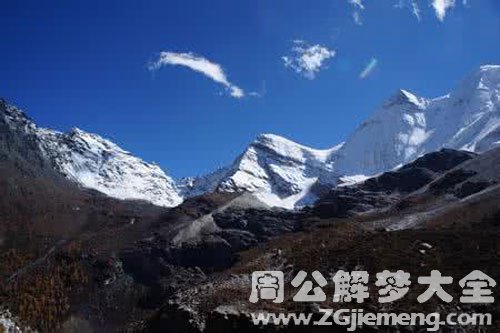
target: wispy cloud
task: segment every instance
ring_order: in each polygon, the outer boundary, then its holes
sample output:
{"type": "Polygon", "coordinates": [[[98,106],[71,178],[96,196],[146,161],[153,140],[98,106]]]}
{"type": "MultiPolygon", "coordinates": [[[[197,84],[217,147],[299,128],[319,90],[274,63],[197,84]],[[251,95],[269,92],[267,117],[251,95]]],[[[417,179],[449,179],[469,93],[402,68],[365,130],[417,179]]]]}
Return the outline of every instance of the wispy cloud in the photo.
{"type": "MultiPolygon", "coordinates": [[[[460,3],[466,8],[469,7],[468,0],[426,0],[429,4],[432,10],[439,21],[443,22],[448,12],[460,3]]],[[[424,0],[397,0],[395,7],[398,8],[410,8],[414,16],[420,21],[422,13],[419,3],[424,2],[424,0]]]]}
{"type": "Polygon", "coordinates": [[[412,12],[412,13],[417,19],[419,22],[421,19],[421,11],[417,0],[399,0],[395,5],[396,8],[401,8],[399,9],[406,8],[410,8],[412,12]]]}
{"type": "Polygon", "coordinates": [[[285,67],[291,68],[291,69],[309,79],[314,79],[319,71],[324,68],[327,60],[335,56],[335,51],[327,48],[318,44],[310,45],[306,41],[296,40],[293,47],[290,55],[282,57],[285,67]]]}
{"type": "Polygon", "coordinates": [[[352,14],[353,19],[354,23],[361,26],[362,24],[363,26],[363,23],[361,15],[359,11],[354,11],[352,14]]]}
{"type": "Polygon", "coordinates": [[[348,0],[348,2],[353,8],[352,16],[353,18],[354,23],[361,26],[363,23],[361,13],[365,8],[364,3],[363,5],[363,0],[348,0]]]}
{"type": "Polygon", "coordinates": [[[247,94],[250,96],[260,98],[264,97],[267,93],[267,84],[265,80],[263,81],[262,82],[260,88],[258,91],[251,91],[247,94]]]}
{"type": "MultiPolygon", "coordinates": [[[[455,6],[456,1],[454,0],[433,0],[432,2],[432,6],[434,9],[436,15],[439,20],[442,21],[444,20],[447,11],[455,6]]],[[[465,1],[464,4],[466,3],[465,1]]]]}
{"type": "Polygon", "coordinates": [[[363,0],[348,0],[348,1],[351,5],[360,9],[363,10],[365,9],[363,2],[363,0]]]}
{"type": "Polygon", "coordinates": [[[372,58],[360,74],[359,77],[360,79],[364,79],[368,77],[373,71],[376,67],[378,63],[378,61],[376,58],[372,58]]]}
{"type": "Polygon", "coordinates": [[[200,73],[208,77],[214,81],[224,86],[231,96],[235,98],[241,98],[245,96],[245,92],[240,88],[229,81],[224,71],[220,65],[200,56],[194,54],[190,52],[186,53],[164,52],[160,52],[159,56],[156,60],[149,63],[148,68],[149,70],[154,71],[158,70],[162,67],[168,65],[179,66],[183,66],[200,73]]]}
{"type": "Polygon", "coordinates": [[[412,0],[411,3],[412,12],[419,22],[421,19],[421,11],[416,0],[412,0]]]}

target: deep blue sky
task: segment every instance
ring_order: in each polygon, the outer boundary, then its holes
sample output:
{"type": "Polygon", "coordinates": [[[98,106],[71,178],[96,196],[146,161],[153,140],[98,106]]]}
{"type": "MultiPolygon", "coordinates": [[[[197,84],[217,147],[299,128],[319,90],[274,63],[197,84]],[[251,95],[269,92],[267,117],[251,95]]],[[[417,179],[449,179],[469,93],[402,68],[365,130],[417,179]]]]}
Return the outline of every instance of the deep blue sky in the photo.
{"type": "Polygon", "coordinates": [[[427,1],[421,1],[422,19],[419,23],[409,9],[394,9],[394,1],[365,1],[362,26],[355,25],[351,16],[352,9],[345,0],[255,0],[83,1],[0,1],[0,96],[21,107],[40,125],[62,130],[75,126],[112,139],[124,148],[149,161],[156,161],[174,177],[200,174],[231,162],[259,132],[272,132],[316,148],[327,148],[340,142],[365,118],[398,88],[404,88],[424,96],[432,97],[446,93],[467,73],[486,63],[500,63],[500,2],[496,0],[470,0],[466,9],[459,0],[455,9],[448,12],[444,22],[437,20],[427,1]],[[222,65],[230,80],[247,91],[266,89],[262,98],[235,99],[225,94],[220,86],[202,75],[181,67],[165,67],[155,73],[148,72],[147,65],[161,51],[194,52],[222,65]],[[284,67],[280,57],[289,53],[294,39],[301,39],[336,50],[337,54],[313,81],[306,79],[284,67]],[[377,58],[380,64],[366,80],[357,77],[371,57],[377,58]]]}

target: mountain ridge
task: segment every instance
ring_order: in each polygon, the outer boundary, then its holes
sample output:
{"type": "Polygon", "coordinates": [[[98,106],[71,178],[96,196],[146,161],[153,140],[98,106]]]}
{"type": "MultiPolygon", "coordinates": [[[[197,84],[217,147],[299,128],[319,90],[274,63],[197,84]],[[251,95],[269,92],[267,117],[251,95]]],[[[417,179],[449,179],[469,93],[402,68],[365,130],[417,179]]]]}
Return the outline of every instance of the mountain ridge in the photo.
{"type": "Polygon", "coordinates": [[[145,162],[103,137],[75,128],[66,133],[40,128],[23,112],[1,100],[2,114],[8,127],[5,131],[15,131],[21,143],[29,144],[34,152],[38,145],[42,157],[37,159],[46,159],[55,171],[85,187],[92,188],[111,196],[123,199],[138,199],[169,207],[178,205],[186,198],[214,191],[229,192],[252,192],[256,198],[268,205],[292,209],[313,203],[318,197],[317,188],[332,188],[344,179],[360,179],[393,169],[412,161],[426,153],[445,148],[459,149],[476,152],[481,152],[500,145],[500,65],[484,65],[467,76],[448,94],[435,98],[423,98],[403,89],[399,90],[379,107],[349,135],[346,141],[329,149],[315,149],[274,134],[261,134],[230,164],[206,175],[185,178],[176,181],[169,176],[157,165],[145,162]]]}
{"type": "MultiPolygon", "coordinates": [[[[37,153],[37,157],[59,174],[85,187],[94,189],[115,198],[145,200],[160,206],[175,206],[182,201],[178,194],[174,181],[163,172],[159,166],[145,162],[124,150],[114,143],[96,134],[89,133],[75,127],[70,132],[66,133],[39,127],[22,111],[8,104],[3,99],[0,103],[0,115],[6,125],[5,131],[14,135],[7,142],[15,141],[19,143],[16,151],[22,151],[28,145],[37,153]]],[[[13,145],[7,143],[7,147],[13,145]]],[[[32,161],[28,160],[28,164],[32,161]]]]}
{"type": "MultiPolygon", "coordinates": [[[[275,135],[270,136],[277,141],[286,142],[297,149],[320,152],[322,172],[308,172],[305,161],[299,161],[295,173],[312,176],[296,179],[294,191],[280,190],[273,192],[273,185],[265,182],[249,190],[257,192],[256,197],[271,205],[292,208],[313,202],[318,197],[312,192],[317,184],[332,188],[343,178],[356,178],[360,179],[393,169],[412,161],[426,153],[445,148],[460,149],[480,152],[500,145],[500,66],[494,65],[480,66],[478,71],[468,75],[451,93],[435,98],[423,98],[403,89],[399,90],[384,103],[348,137],[346,141],[330,149],[317,150],[275,135]],[[454,119],[456,106],[465,105],[460,110],[461,116],[457,123],[449,124],[449,118],[454,119]]],[[[239,173],[247,171],[245,165],[241,171],[237,167],[239,158],[224,171],[218,185],[224,185],[224,178],[238,177],[239,173]]],[[[270,165],[276,168],[283,167],[280,163],[281,152],[268,149],[276,155],[274,159],[269,159],[270,165]]],[[[259,146],[260,135],[247,149],[244,154],[254,146],[259,146]]],[[[203,176],[196,178],[193,182],[205,183],[203,176]]],[[[212,190],[218,189],[217,185],[211,185],[212,190]]],[[[217,179],[212,173],[212,182],[217,179]]],[[[245,191],[250,189],[241,186],[245,191]]]]}

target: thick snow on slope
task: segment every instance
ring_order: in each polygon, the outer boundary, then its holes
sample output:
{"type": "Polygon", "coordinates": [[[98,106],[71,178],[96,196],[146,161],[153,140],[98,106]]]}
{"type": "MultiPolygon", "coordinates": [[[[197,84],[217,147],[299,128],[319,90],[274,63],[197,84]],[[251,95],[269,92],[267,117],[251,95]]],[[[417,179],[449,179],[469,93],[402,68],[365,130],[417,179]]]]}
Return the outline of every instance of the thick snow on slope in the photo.
{"type": "Polygon", "coordinates": [[[88,133],[79,129],[75,128],[69,133],[60,133],[45,129],[40,129],[41,147],[53,163],[55,168],[66,177],[86,187],[95,189],[110,196],[122,199],[139,199],[148,201],[161,206],[175,206],[183,201],[177,192],[175,182],[163,172],[159,166],[145,162],[125,151],[115,144],[95,134],[88,133]]]}
{"type": "Polygon", "coordinates": [[[125,151],[115,144],[97,135],[88,133],[75,128],[69,134],[38,127],[21,111],[11,106],[7,106],[1,115],[6,122],[10,130],[17,136],[21,146],[28,146],[35,140],[41,153],[53,168],[67,178],[85,187],[94,189],[110,196],[122,199],[136,199],[145,200],[161,206],[177,206],[182,200],[179,195],[174,181],[169,177],[156,165],[147,163],[125,151]]]}
{"type": "Polygon", "coordinates": [[[468,76],[451,94],[435,99],[427,99],[418,97],[402,89],[384,104],[366,121],[357,128],[338,152],[330,157],[336,171],[342,174],[361,174],[370,175],[391,169],[399,165],[407,163],[425,153],[445,148],[463,149],[473,151],[483,151],[498,145],[500,141],[500,66],[483,66],[476,72],[468,76]]]}
{"type": "Polygon", "coordinates": [[[316,183],[335,185],[337,177],[333,171],[326,163],[330,155],[340,147],[325,150],[319,150],[310,148],[273,134],[261,134],[230,167],[219,170],[210,175],[184,181],[183,191],[184,195],[189,196],[200,193],[199,188],[202,187],[204,191],[215,191],[239,192],[246,191],[253,192],[258,199],[269,205],[289,208],[310,203],[315,200],[315,196],[308,190],[316,183]]]}
{"type": "Polygon", "coordinates": [[[470,75],[446,98],[438,100],[430,105],[428,112],[428,118],[434,132],[427,145],[427,149],[434,149],[443,145],[450,148],[463,149],[479,152],[487,150],[497,145],[500,138],[500,66],[483,66],[476,72],[470,75]]]}
{"type": "Polygon", "coordinates": [[[424,152],[419,147],[428,137],[425,110],[429,102],[419,98],[404,90],[400,90],[379,109],[374,113],[372,117],[360,125],[356,131],[349,137],[343,147],[335,155],[331,157],[336,169],[343,175],[364,174],[374,174],[381,171],[387,170],[404,161],[409,161],[424,152]]]}

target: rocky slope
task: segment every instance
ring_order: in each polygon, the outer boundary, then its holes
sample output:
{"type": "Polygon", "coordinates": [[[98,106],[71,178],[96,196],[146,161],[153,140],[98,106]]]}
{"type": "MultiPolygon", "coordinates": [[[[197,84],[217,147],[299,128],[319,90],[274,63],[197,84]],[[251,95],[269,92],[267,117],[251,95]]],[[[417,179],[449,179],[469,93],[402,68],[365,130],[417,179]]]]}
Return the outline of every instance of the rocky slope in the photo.
{"type": "MultiPolygon", "coordinates": [[[[445,207],[461,206],[467,197],[477,197],[479,192],[496,189],[499,178],[494,174],[500,166],[498,162],[492,162],[496,158],[500,158],[500,147],[479,155],[470,152],[447,149],[427,154],[396,170],[387,172],[356,184],[338,186],[322,197],[310,208],[305,208],[297,213],[281,209],[271,209],[249,204],[252,199],[250,195],[240,196],[213,210],[192,220],[168,237],[173,241],[173,249],[176,264],[205,267],[226,267],[236,260],[237,252],[253,247],[258,244],[288,233],[304,230],[308,224],[307,219],[348,219],[369,220],[373,229],[403,229],[421,226],[421,222],[430,221],[431,213],[438,207],[445,213],[445,207]],[[243,197],[247,203],[242,205],[243,197]]],[[[494,207],[487,206],[499,202],[483,196],[486,215],[477,216],[478,220],[485,218],[488,212],[495,211],[494,207]]],[[[158,239],[153,239],[149,244],[160,243],[158,239]]],[[[443,215],[435,213],[434,218],[443,215]]]]}
{"type": "Polygon", "coordinates": [[[395,170],[386,172],[358,183],[345,186],[341,185],[333,189],[316,202],[313,208],[315,214],[323,218],[335,217],[340,218],[348,217],[386,207],[399,202],[405,197],[429,184],[443,175],[449,170],[477,156],[475,153],[445,149],[427,154],[395,170]]]}
{"type": "MultiPolygon", "coordinates": [[[[162,331],[167,327],[181,331],[230,332],[236,328],[254,329],[246,316],[254,307],[248,303],[251,271],[265,269],[284,270],[289,278],[301,269],[311,271],[319,269],[326,275],[340,269],[365,268],[371,272],[394,268],[404,269],[417,276],[436,268],[462,276],[477,268],[500,279],[499,271],[493,268],[498,259],[500,147],[481,154],[447,150],[425,155],[412,163],[357,184],[342,186],[334,190],[314,207],[296,211],[268,208],[249,194],[216,192],[188,199],[175,208],[166,209],[142,202],[117,200],[94,191],[84,189],[65,179],[56,180],[50,175],[32,175],[21,170],[12,162],[0,162],[0,304],[10,309],[22,327],[30,326],[40,331],[89,332],[139,331],[150,332],[162,331]]],[[[431,308],[414,310],[434,312],[439,304],[431,304],[431,308]]],[[[283,309],[291,311],[292,302],[286,302],[283,309]]],[[[369,309],[379,309],[376,304],[370,303],[369,309]]],[[[401,307],[416,306],[410,302],[401,307]]],[[[452,308],[438,308],[445,312],[452,308]]],[[[500,311],[495,305],[491,311],[500,311]]]]}
{"type": "MultiPolygon", "coordinates": [[[[193,285],[184,285],[176,290],[156,313],[144,323],[143,332],[160,332],[163,327],[172,327],[185,332],[252,332],[257,331],[251,320],[251,313],[304,312],[320,316],[315,305],[293,302],[293,292],[285,293],[285,300],[283,304],[261,301],[255,305],[247,301],[251,291],[251,272],[263,270],[283,270],[287,287],[300,270],[308,272],[319,270],[325,276],[332,276],[339,270],[366,270],[372,274],[386,269],[393,270],[400,269],[411,273],[412,283],[410,293],[401,300],[393,303],[379,304],[373,295],[361,305],[333,302],[329,299],[319,307],[337,309],[354,307],[376,312],[397,312],[404,311],[449,313],[456,311],[500,314],[498,305],[462,304],[458,302],[462,289],[457,286],[448,289],[455,299],[448,305],[435,299],[426,304],[419,304],[414,300],[424,289],[415,279],[436,269],[458,278],[465,276],[473,269],[478,269],[495,278],[500,278],[498,237],[500,233],[500,194],[498,182],[500,178],[500,147],[478,154],[447,149],[425,155],[411,163],[358,184],[336,188],[311,209],[304,209],[300,213],[257,210],[227,210],[214,216],[216,223],[224,230],[239,230],[253,235],[256,242],[265,244],[245,246],[248,237],[234,243],[249,249],[240,253],[226,269],[215,274],[208,274],[193,285]],[[267,238],[266,227],[274,228],[272,220],[281,218],[288,223],[280,223],[282,229],[267,238]]],[[[312,327],[291,325],[283,326],[265,325],[257,329],[269,332],[310,332],[312,327]]],[[[357,328],[361,332],[424,331],[425,327],[368,327],[357,328]]],[[[314,332],[345,331],[335,326],[314,327],[314,332]]],[[[481,327],[486,332],[498,332],[499,323],[495,321],[491,327],[481,327]]],[[[465,332],[474,332],[479,329],[475,325],[459,328],[465,332]]],[[[335,293],[331,284],[322,289],[329,295],[335,293]]],[[[453,331],[452,327],[441,327],[439,332],[453,331]]],[[[498,289],[494,289],[495,298],[499,295],[498,289]]]]}

